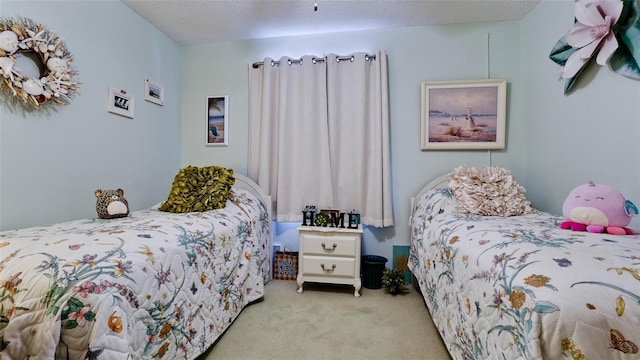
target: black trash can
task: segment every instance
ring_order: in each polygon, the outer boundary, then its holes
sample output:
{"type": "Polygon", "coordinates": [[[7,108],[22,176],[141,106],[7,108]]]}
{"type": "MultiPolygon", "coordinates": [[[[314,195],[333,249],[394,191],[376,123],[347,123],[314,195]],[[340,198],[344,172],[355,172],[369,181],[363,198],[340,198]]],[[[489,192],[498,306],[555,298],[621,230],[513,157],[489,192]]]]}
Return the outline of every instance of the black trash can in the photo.
{"type": "Polygon", "coordinates": [[[384,270],[386,266],[387,259],[385,257],[373,255],[366,255],[361,257],[361,262],[362,284],[365,288],[370,289],[380,289],[382,286],[382,278],[384,270]]]}

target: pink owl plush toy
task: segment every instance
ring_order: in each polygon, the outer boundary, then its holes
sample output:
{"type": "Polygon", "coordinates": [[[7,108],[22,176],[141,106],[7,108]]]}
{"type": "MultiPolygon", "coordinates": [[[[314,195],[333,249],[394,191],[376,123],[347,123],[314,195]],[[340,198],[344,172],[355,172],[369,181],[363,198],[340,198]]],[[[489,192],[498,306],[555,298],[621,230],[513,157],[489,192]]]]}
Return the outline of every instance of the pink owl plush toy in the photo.
{"type": "Polygon", "coordinates": [[[573,189],[566,198],[563,207],[563,215],[566,220],[559,225],[563,229],[570,229],[574,231],[586,231],[594,233],[607,233],[615,235],[630,235],[635,234],[633,230],[626,227],[631,221],[631,217],[638,214],[638,208],[630,201],[625,199],[622,194],[610,187],[605,185],[595,184],[589,180],[588,184],[581,185],[573,189]]]}

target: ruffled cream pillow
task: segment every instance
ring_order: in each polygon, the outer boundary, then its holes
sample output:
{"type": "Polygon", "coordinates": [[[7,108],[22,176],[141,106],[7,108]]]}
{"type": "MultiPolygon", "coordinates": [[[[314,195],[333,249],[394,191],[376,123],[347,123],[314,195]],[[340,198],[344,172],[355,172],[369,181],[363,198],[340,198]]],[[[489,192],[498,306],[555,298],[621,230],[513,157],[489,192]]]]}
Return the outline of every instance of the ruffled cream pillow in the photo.
{"type": "Polygon", "coordinates": [[[449,174],[449,188],[458,202],[457,212],[478,215],[512,216],[535,212],[535,210],[525,196],[526,190],[516,182],[515,178],[508,169],[487,166],[479,168],[460,166],[449,174]]]}

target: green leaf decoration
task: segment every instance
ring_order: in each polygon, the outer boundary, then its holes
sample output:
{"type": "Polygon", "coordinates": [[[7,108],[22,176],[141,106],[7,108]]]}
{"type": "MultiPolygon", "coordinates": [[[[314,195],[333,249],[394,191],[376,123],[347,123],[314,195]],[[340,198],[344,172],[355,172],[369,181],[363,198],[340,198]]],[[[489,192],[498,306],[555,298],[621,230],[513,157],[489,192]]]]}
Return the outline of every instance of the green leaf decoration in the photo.
{"type": "Polygon", "coordinates": [[[80,310],[84,307],[84,304],[79,300],[75,298],[70,298],[67,302],[67,304],[70,310],[74,312],[76,312],[80,310]]]}
{"type": "Polygon", "coordinates": [[[610,59],[609,64],[612,70],[620,75],[634,79],[640,79],[640,67],[636,61],[626,48],[620,48],[617,49],[610,59]]]}
{"type": "Polygon", "coordinates": [[[75,320],[69,320],[71,321],[67,321],[62,324],[62,328],[65,329],[73,329],[77,327],[78,325],[77,321],[75,320]]]}
{"type": "Polygon", "coordinates": [[[552,313],[560,310],[557,306],[550,302],[546,301],[541,301],[537,302],[533,310],[537,313],[552,313]]]}
{"type": "Polygon", "coordinates": [[[620,18],[614,27],[614,32],[617,36],[619,47],[609,60],[609,64],[614,72],[629,78],[640,79],[640,45],[640,6],[637,1],[625,1],[622,14],[620,18]]]}
{"type": "Polygon", "coordinates": [[[91,311],[89,311],[85,314],[84,318],[88,321],[94,321],[96,316],[96,314],[91,311]]]}
{"type": "Polygon", "coordinates": [[[571,91],[573,87],[574,86],[578,76],[577,75],[572,78],[566,80],[565,82],[564,91],[564,95],[568,95],[571,91]]]}
{"type": "Polygon", "coordinates": [[[576,50],[567,43],[563,36],[556,44],[551,51],[549,58],[556,63],[562,66],[564,66],[567,60],[576,50]]]}
{"type": "Polygon", "coordinates": [[[617,34],[623,32],[627,28],[637,21],[638,11],[638,5],[636,1],[623,1],[623,8],[618,21],[614,24],[613,29],[614,33],[617,34]]]}
{"type": "Polygon", "coordinates": [[[567,95],[570,93],[576,83],[576,82],[582,73],[588,68],[591,63],[595,61],[594,57],[592,59],[584,64],[576,74],[573,78],[567,79],[565,80],[564,94],[567,95]]]}
{"type": "Polygon", "coordinates": [[[65,289],[61,287],[54,283],[42,301],[48,308],[45,314],[51,314],[57,312],[58,307],[52,305],[65,293],[65,289]]]}
{"type": "MultiPolygon", "coordinates": [[[[556,63],[562,66],[564,66],[569,57],[577,50],[572,47],[566,42],[565,37],[562,37],[555,45],[551,51],[549,58],[556,63]]],[[[590,62],[586,62],[583,66],[576,74],[575,76],[569,79],[566,79],[564,89],[564,94],[566,95],[570,93],[572,89],[580,75],[588,66],[590,62]]]]}

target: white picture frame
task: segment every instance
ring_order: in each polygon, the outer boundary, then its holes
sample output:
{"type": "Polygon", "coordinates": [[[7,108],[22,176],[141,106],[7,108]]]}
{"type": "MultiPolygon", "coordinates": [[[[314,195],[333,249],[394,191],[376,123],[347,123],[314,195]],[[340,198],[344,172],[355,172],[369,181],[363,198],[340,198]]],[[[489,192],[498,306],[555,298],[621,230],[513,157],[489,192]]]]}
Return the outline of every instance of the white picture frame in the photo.
{"type": "Polygon", "coordinates": [[[164,87],[160,84],[156,82],[152,81],[148,79],[145,79],[144,94],[145,100],[162,106],[164,105],[164,87]]]}
{"type": "Polygon", "coordinates": [[[124,90],[119,89],[112,87],[108,87],[108,97],[107,110],[112,113],[126,117],[130,118],[134,118],[135,102],[135,97],[129,93],[124,90]]]}
{"type": "Polygon", "coordinates": [[[422,106],[421,111],[421,150],[464,150],[505,149],[506,121],[506,79],[484,79],[482,80],[444,81],[422,82],[421,87],[422,106]]]}
{"type": "Polygon", "coordinates": [[[228,146],[229,142],[228,110],[229,108],[228,95],[223,95],[221,96],[208,96],[206,106],[206,146],[228,146]]]}

